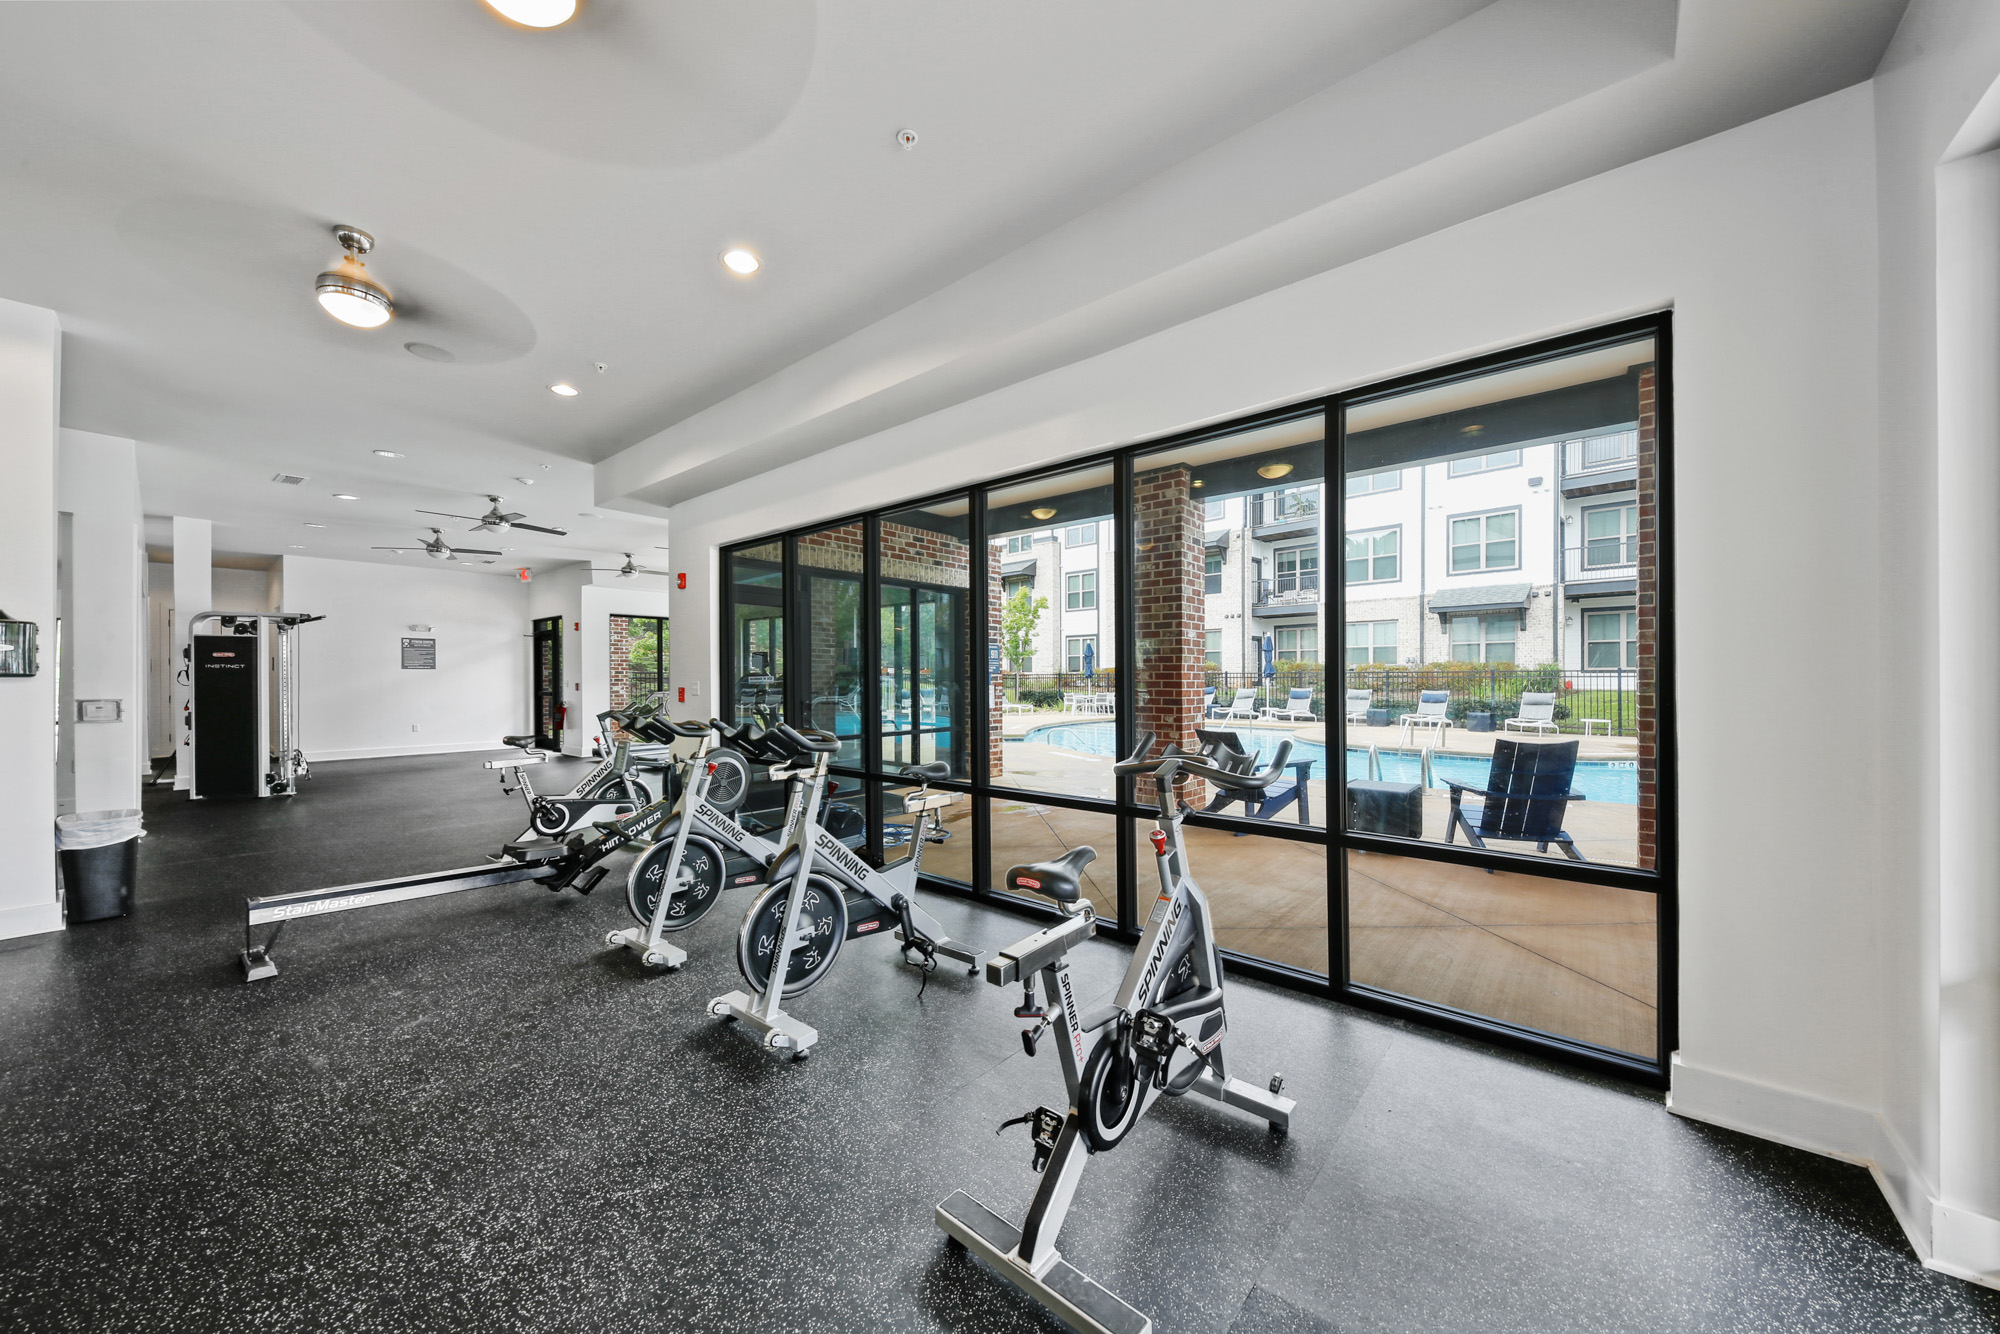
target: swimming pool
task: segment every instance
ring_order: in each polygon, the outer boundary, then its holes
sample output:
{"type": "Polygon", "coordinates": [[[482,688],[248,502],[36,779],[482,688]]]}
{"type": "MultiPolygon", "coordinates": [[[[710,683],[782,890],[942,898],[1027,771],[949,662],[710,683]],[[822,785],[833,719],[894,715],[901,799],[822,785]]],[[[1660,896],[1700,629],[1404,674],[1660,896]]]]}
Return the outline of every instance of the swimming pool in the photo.
{"type": "MultiPolygon", "coordinates": [[[[1636,806],[1638,781],[1636,761],[1579,760],[1572,786],[1588,800],[1636,806]]],[[[1054,724],[1031,729],[1022,739],[1086,755],[1109,756],[1115,753],[1115,722],[1054,724]]],[[[1326,750],[1322,744],[1300,741],[1288,729],[1239,727],[1210,729],[1233,732],[1242,746],[1268,759],[1282,740],[1293,740],[1293,760],[1313,760],[1312,778],[1326,779],[1326,750]]],[[[1483,756],[1434,753],[1432,763],[1432,787],[1442,789],[1447,779],[1475,787],[1486,782],[1491,762],[1483,756]]],[[[1417,750],[1380,750],[1380,777],[1386,781],[1420,782],[1421,756],[1417,750]]],[[[1346,753],[1346,779],[1368,779],[1368,750],[1364,747],[1349,747],[1346,753]]]]}

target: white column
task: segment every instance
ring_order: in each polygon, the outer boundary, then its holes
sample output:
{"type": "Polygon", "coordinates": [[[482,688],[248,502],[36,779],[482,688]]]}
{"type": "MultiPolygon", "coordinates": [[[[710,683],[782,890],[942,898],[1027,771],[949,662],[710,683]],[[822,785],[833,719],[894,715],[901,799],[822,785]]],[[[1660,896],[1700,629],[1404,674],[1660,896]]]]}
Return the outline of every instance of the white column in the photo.
{"type": "Polygon", "coordinates": [[[57,897],[53,824],[56,812],[56,675],[53,669],[57,589],[55,475],[60,372],[60,328],[55,312],[0,299],[0,478],[0,606],[8,617],[38,624],[42,663],[36,677],[0,677],[0,939],[62,929],[57,897]]]}
{"type": "Polygon", "coordinates": [[[1937,1047],[1940,1179],[1932,1213],[1932,1266],[2000,1287],[2000,819],[2000,700],[1993,695],[1991,672],[2000,655],[2000,378],[1993,369],[2000,364],[2000,152],[1949,163],[1938,172],[1938,460],[1939,734],[1939,854],[1937,1047]]]}
{"type": "Polygon", "coordinates": [[[214,609],[212,586],[212,521],[175,516],[172,521],[173,539],[174,604],[172,621],[174,641],[171,662],[174,678],[172,722],[177,758],[175,789],[188,790],[192,777],[192,736],[186,722],[190,694],[188,662],[182,650],[192,647],[188,628],[191,618],[214,609]]]}
{"type": "Polygon", "coordinates": [[[70,516],[69,609],[65,623],[66,694],[77,700],[118,700],[122,714],[117,722],[77,722],[73,710],[61,723],[70,736],[77,811],[137,808],[146,767],[144,621],[146,610],[143,526],[135,444],[130,440],[65,429],[59,434],[58,509],[70,516]]]}

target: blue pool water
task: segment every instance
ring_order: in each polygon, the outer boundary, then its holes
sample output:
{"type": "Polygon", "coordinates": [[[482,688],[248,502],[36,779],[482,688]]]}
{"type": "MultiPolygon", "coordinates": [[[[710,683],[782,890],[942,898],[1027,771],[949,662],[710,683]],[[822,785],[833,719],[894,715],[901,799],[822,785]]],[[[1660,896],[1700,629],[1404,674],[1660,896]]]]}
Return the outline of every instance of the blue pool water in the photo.
{"type": "MultiPolygon", "coordinates": [[[[1638,778],[1636,762],[1579,760],[1572,786],[1588,800],[1636,805],[1638,778]]],[[[1107,721],[1048,725],[1031,729],[1023,739],[1093,756],[1115,755],[1115,724],[1107,721]]],[[[1282,740],[1293,740],[1293,760],[1313,760],[1312,778],[1327,778],[1325,746],[1297,740],[1288,729],[1240,727],[1210,729],[1233,732],[1242,746],[1268,759],[1282,740]]],[[[1482,786],[1490,773],[1490,761],[1483,757],[1438,753],[1432,757],[1432,786],[1442,788],[1446,779],[1471,786],[1482,786]]],[[[1418,750],[1380,750],[1381,779],[1388,781],[1420,782],[1421,760],[1418,750]]],[[[1349,747],[1346,754],[1346,776],[1350,781],[1369,778],[1367,748],[1349,747]]]]}

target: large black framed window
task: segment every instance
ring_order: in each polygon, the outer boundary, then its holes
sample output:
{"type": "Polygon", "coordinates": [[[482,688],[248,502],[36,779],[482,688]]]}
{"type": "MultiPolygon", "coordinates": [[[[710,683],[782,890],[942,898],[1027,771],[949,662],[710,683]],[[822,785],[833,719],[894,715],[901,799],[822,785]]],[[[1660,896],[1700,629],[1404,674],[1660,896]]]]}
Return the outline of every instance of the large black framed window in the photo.
{"type": "Polygon", "coordinates": [[[1146,732],[1189,748],[1227,746],[1264,764],[1288,747],[1283,777],[1252,803],[1190,787],[1186,840],[1231,969],[1663,1086],[1675,1036],[1670,321],[1664,313],[1409,376],[1225,424],[725,548],[723,689],[740,719],[764,706],[839,736],[842,798],[867,807],[877,858],[904,856],[901,765],[942,759],[951,766],[950,838],[924,862],[934,886],[997,900],[1005,868],[1089,843],[1099,852],[1085,886],[1109,935],[1135,939],[1154,898],[1148,784],[1111,781],[1109,766],[1146,732]]]}

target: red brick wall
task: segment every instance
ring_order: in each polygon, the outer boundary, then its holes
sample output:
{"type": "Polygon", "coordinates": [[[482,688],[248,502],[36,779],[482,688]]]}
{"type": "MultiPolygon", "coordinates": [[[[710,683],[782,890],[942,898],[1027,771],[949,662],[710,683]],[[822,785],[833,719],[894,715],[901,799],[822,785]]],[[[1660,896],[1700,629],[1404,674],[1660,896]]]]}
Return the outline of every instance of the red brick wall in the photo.
{"type": "Polygon", "coordinates": [[[1657,471],[1656,366],[1647,366],[1640,371],[1637,468],[1639,540],[1637,586],[1638,646],[1638,676],[1635,703],[1638,739],[1637,857],[1639,866],[1649,868],[1657,864],[1657,786],[1658,744],[1656,679],[1657,619],[1657,471]]]}
{"type": "MultiPolygon", "coordinates": [[[[1155,731],[1159,743],[1195,747],[1204,694],[1203,510],[1192,489],[1190,469],[1179,465],[1135,474],[1133,492],[1135,539],[1135,634],[1139,659],[1135,731],[1155,731]]],[[[1182,795],[1195,806],[1205,802],[1205,782],[1189,780],[1182,795]]],[[[1157,799],[1150,778],[1138,782],[1137,800],[1149,804],[1157,799]]]]}

